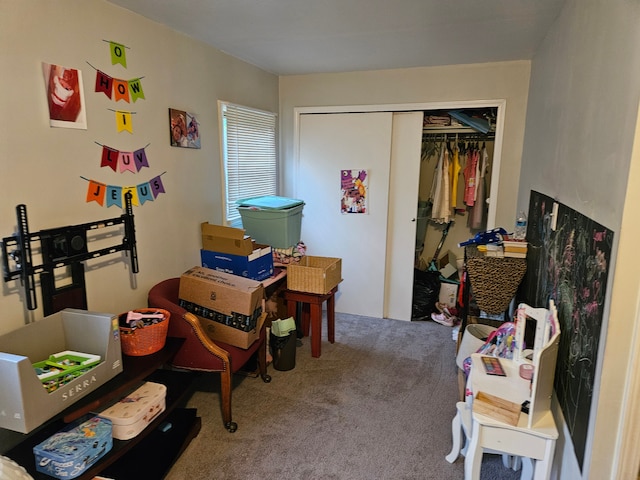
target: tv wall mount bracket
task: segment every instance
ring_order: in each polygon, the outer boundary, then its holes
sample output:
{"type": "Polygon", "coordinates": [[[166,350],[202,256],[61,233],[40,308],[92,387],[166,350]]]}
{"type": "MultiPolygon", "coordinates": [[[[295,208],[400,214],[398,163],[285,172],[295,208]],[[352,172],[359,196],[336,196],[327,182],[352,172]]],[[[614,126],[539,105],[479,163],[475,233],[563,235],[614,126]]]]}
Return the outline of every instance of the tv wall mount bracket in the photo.
{"type": "Polygon", "coordinates": [[[123,251],[128,252],[132,273],[138,273],[138,265],[131,192],[125,194],[125,212],[119,217],[82,224],[43,230],[33,233],[29,231],[26,206],[22,204],[16,206],[18,232],[14,235],[2,238],[3,274],[4,281],[8,282],[19,278],[24,288],[27,308],[34,311],[37,307],[35,275],[38,273],[42,292],[43,310],[45,317],[67,307],[87,309],[87,303],[83,261],[123,251]],[[116,225],[124,224],[124,235],[120,244],[89,251],[87,243],[87,232],[116,225]],[[69,266],[71,271],[71,283],[56,289],[54,269],[69,266]],[[32,256],[32,243],[39,241],[42,264],[34,266],[32,256]]]}

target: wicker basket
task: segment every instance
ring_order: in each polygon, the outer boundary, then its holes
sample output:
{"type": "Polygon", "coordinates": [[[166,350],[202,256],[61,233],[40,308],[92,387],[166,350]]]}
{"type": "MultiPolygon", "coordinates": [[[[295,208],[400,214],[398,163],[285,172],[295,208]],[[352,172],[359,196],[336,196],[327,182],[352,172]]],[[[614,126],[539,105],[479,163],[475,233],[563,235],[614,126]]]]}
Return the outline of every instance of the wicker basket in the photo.
{"type": "Polygon", "coordinates": [[[303,256],[299,263],[292,263],[287,266],[287,288],[290,290],[318,294],[325,294],[329,292],[342,281],[341,272],[341,259],[339,258],[312,256],[303,256]]]}
{"type": "Polygon", "coordinates": [[[131,356],[142,356],[155,353],[162,349],[165,345],[170,317],[170,313],[166,310],[155,308],[144,308],[132,311],[145,314],[160,313],[164,314],[164,319],[157,323],[141,328],[134,329],[120,326],[121,348],[123,354],[131,356]]]}

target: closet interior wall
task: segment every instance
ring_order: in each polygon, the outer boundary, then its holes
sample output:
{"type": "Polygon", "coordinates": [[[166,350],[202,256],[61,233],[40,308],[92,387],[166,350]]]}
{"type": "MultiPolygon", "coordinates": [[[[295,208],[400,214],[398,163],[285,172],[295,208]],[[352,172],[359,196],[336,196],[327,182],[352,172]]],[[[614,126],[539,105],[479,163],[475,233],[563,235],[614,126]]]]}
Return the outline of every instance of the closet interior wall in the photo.
{"type": "MultiPolygon", "coordinates": [[[[438,149],[434,149],[433,140],[437,146],[446,141],[452,148],[457,138],[458,144],[468,147],[485,146],[488,154],[488,163],[485,175],[485,191],[488,198],[490,189],[492,164],[494,149],[494,139],[493,132],[484,133],[457,126],[434,126],[425,124],[423,132],[423,148],[420,173],[419,194],[419,205],[430,200],[433,181],[438,161],[438,149]]],[[[464,204],[464,187],[465,183],[464,168],[468,158],[460,152],[459,158],[461,166],[458,177],[458,187],[456,203],[457,207],[452,217],[453,221],[439,255],[441,257],[451,251],[457,258],[462,259],[464,255],[463,249],[458,247],[457,244],[470,238],[479,231],[486,230],[486,203],[482,227],[477,229],[469,228],[468,221],[471,209],[464,204]]],[[[427,213],[428,220],[424,238],[422,251],[416,251],[416,267],[423,270],[428,266],[440,241],[446,224],[442,224],[431,220],[432,212],[429,206],[427,213]]],[[[443,115],[441,111],[425,111],[425,119],[432,115],[443,115]]],[[[419,246],[421,238],[417,238],[415,243],[419,246]]],[[[418,218],[425,210],[419,209],[418,218]]]]}

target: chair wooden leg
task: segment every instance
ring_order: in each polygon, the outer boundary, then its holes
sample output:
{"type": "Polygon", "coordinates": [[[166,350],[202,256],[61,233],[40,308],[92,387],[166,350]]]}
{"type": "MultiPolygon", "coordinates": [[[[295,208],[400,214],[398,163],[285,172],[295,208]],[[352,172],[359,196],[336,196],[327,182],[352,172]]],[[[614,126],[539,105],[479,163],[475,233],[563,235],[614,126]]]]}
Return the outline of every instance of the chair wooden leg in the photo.
{"type": "Polygon", "coordinates": [[[231,396],[231,373],[229,368],[227,367],[224,371],[220,372],[221,384],[221,405],[224,425],[227,430],[232,433],[237,430],[237,424],[232,421],[231,396]]]}

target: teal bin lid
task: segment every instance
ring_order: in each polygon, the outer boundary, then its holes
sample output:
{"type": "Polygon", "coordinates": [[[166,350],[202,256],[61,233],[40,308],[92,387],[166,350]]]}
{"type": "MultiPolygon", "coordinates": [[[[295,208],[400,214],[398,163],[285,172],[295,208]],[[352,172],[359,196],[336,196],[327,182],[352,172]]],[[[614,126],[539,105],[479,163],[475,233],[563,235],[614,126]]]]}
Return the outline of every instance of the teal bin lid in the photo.
{"type": "Polygon", "coordinates": [[[251,207],[269,210],[280,210],[295,207],[304,203],[302,200],[284,197],[270,195],[268,196],[262,196],[249,198],[236,201],[236,204],[240,207],[251,207]]]}

